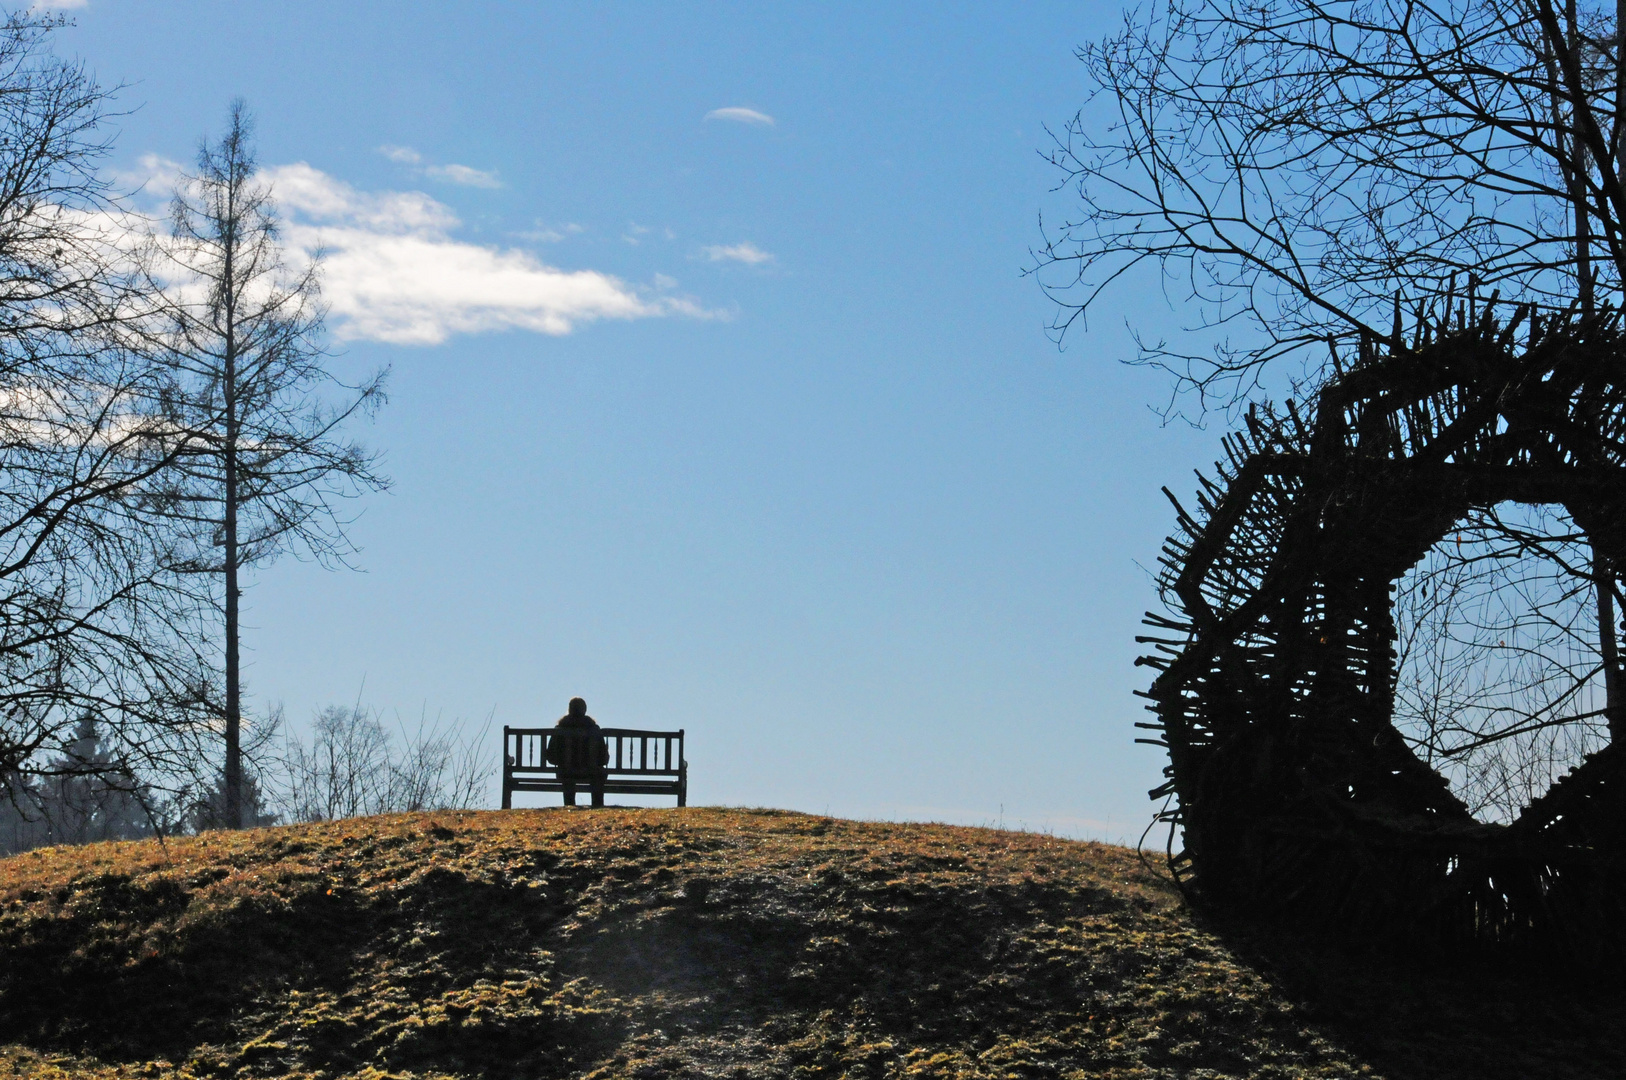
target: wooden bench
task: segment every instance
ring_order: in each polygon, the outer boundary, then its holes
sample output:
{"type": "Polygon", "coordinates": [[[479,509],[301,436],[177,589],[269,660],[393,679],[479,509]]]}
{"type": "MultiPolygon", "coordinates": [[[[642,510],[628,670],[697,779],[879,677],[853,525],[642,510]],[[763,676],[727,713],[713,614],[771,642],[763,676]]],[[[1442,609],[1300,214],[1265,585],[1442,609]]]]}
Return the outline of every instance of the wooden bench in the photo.
{"type": "MultiPolygon", "coordinates": [[[[640,794],[675,795],[679,807],[686,806],[687,764],[684,755],[684,731],[652,731],[601,727],[600,734],[610,750],[603,789],[606,794],[640,794]]],[[[505,728],[502,795],[501,808],[510,809],[513,792],[563,792],[565,783],[558,775],[558,767],[548,762],[548,744],[561,733],[555,728],[505,728]]],[[[578,791],[590,792],[589,781],[573,777],[571,782],[578,791]]],[[[578,732],[565,732],[576,737],[581,737],[578,732]]]]}

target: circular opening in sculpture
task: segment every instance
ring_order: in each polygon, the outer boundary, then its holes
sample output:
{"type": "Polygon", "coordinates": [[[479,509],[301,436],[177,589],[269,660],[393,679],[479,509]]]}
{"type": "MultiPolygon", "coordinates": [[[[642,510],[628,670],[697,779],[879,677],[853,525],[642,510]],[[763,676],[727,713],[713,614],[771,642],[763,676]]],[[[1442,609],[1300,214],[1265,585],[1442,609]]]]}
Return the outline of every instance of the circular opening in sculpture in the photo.
{"type": "Polygon", "coordinates": [[[1421,760],[1438,771],[1478,821],[1506,824],[1586,756],[1608,744],[1602,655],[1605,647],[1590,542],[1562,506],[1503,503],[1468,514],[1398,581],[1395,590],[1396,655],[1393,723],[1421,760]]]}

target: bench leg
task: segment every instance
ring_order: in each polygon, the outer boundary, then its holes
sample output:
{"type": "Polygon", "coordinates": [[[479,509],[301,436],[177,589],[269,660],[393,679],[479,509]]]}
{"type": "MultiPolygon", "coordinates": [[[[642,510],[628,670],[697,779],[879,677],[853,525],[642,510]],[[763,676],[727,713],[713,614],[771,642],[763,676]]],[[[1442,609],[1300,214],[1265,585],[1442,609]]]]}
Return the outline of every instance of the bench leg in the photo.
{"type": "Polygon", "coordinates": [[[501,808],[505,810],[511,809],[512,794],[512,790],[505,777],[505,781],[502,788],[501,803],[501,808]]]}

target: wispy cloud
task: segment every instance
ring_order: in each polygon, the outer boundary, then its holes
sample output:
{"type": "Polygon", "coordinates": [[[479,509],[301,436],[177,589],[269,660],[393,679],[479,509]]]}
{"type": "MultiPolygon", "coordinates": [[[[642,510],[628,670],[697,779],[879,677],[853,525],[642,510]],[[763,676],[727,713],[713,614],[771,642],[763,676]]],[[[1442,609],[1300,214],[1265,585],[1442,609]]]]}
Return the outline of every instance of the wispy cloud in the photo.
{"type": "Polygon", "coordinates": [[[411,147],[396,145],[385,145],[378,148],[379,152],[391,161],[411,166],[414,174],[458,185],[490,189],[499,188],[503,186],[498,174],[494,171],[476,169],[462,164],[439,164],[427,163],[421,153],[411,147]]]}
{"type": "Polygon", "coordinates": [[[637,319],[666,316],[715,317],[690,298],[651,294],[609,274],[591,270],[565,270],[547,265],[530,252],[467,243],[452,236],[461,223],[450,208],[421,192],[362,192],[304,163],[266,170],[287,220],[285,233],[291,245],[309,252],[322,249],[324,292],[340,339],[435,345],[454,335],[517,329],[560,336],[599,319],[637,319]]]}
{"type": "MultiPolygon", "coordinates": [[[[333,330],[340,340],[433,346],[456,335],[519,330],[562,336],[597,321],[674,317],[727,320],[729,313],[708,310],[691,297],[673,291],[677,282],[658,273],[647,287],[592,269],[567,270],[547,264],[529,250],[471,243],[456,236],[462,224],[453,209],[421,191],[362,191],[305,163],[268,168],[263,172],[283,217],[283,235],[294,263],[321,251],[323,292],[333,330]]],[[[121,183],[138,188],[149,207],[173,191],[181,169],[176,163],[150,154],[141,160],[142,172],[120,176],[121,183]]],[[[107,244],[116,248],[138,223],[104,213],[86,224],[105,233],[107,244]]],[[[564,225],[564,233],[582,231],[580,226],[564,225]]],[[[155,215],[148,224],[162,227],[155,215]]]]}
{"type": "Polygon", "coordinates": [[[28,9],[31,12],[61,11],[82,9],[88,7],[90,0],[33,0],[28,9]]]}
{"type": "Polygon", "coordinates": [[[744,242],[734,245],[715,245],[703,247],[700,252],[708,260],[713,262],[726,261],[733,261],[751,265],[759,265],[775,261],[775,256],[760,249],[750,242],[744,242]]]}
{"type": "Polygon", "coordinates": [[[546,226],[539,220],[534,229],[512,233],[516,238],[533,242],[556,243],[564,240],[570,236],[577,235],[584,231],[584,226],[576,223],[567,223],[557,227],[546,226]]]}
{"type": "Polygon", "coordinates": [[[148,152],[138,159],[138,167],[134,170],[113,169],[112,176],[115,184],[132,194],[138,194],[151,198],[159,197],[167,198],[173,193],[176,183],[184,170],[180,163],[148,152]]]}
{"type": "Polygon", "coordinates": [[[704,120],[723,120],[759,126],[775,126],[775,120],[772,116],[751,108],[740,106],[731,106],[712,110],[705,115],[704,120]]]}
{"type": "Polygon", "coordinates": [[[495,172],[475,169],[468,166],[456,164],[426,166],[423,171],[426,176],[459,185],[490,189],[495,189],[504,186],[495,172]]]}

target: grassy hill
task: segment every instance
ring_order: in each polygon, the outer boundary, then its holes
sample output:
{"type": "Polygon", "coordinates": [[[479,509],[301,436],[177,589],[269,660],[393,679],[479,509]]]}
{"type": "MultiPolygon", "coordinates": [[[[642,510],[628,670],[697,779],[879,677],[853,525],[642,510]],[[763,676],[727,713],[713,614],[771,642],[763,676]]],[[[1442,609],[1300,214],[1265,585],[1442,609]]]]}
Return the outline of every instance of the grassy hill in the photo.
{"type": "Polygon", "coordinates": [[[1203,923],[1126,849],[1036,835],[944,826],[858,823],[779,812],[691,809],[479,812],[395,816],[174,840],[44,850],[0,861],[0,1076],[88,1076],[865,1077],[1597,1077],[1626,1075],[1626,1002],[1616,986],[1575,987],[1555,976],[1347,955],[1203,923]]]}

